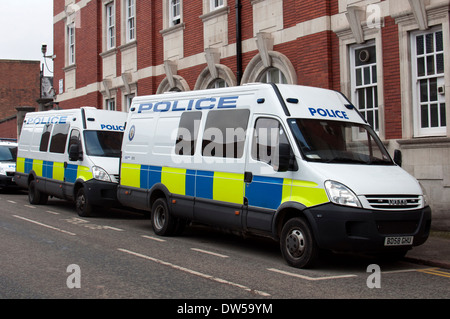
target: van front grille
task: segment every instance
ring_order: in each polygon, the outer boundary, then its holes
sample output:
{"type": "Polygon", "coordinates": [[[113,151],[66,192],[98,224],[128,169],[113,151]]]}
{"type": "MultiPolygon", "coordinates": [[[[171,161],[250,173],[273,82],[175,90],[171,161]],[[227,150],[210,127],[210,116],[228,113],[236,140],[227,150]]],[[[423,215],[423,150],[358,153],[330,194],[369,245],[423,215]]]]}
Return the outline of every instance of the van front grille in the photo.
{"type": "Polygon", "coordinates": [[[422,204],[420,196],[414,195],[365,195],[366,198],[370,206],[375,209],[390,210],[401,210],[416,209],[420,208],[422,204]]]}

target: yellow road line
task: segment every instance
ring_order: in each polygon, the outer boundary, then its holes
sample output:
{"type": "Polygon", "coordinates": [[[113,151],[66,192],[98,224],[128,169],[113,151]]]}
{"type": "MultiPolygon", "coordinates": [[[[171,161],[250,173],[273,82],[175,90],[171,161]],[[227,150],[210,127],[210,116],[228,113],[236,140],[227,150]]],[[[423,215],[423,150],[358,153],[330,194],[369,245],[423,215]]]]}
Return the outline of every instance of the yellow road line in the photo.
{"type": "Polygon", "coordinates": [[[440,268],[430,268],[432,269],[427,269],[417,270],[420,272],[433,275],[450,278],[450,274],[449,272],[441,271],[437,270],[440,268]]]}

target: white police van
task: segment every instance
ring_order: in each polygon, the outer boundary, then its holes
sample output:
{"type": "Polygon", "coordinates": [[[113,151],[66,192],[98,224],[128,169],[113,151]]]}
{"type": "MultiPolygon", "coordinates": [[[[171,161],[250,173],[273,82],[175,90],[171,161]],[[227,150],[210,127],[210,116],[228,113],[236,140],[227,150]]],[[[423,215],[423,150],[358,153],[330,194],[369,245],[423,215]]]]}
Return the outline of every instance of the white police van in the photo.
{"type": "Polygon", "coordinates": [[[77,109],[61,110],[55,110],[26,113],[18,145],[16,175],[16,182],[20,187],[28,188],[29,200],[31,204],[46,204],[48,196],[75,201],[77,213],[81,216],[89,216],[94,206],[109,206],[117,204],[117,191],[121,145],[127,114],[121,112],[101,110],[91,107],[82,107],[77,109]]]}
{"type": "Polygon", "coordinates": [[[316,260],[319,250],[380,252],[402,257],[413,246],[423,244],[429,235],[431,212],[420,184],[393,161],[375,132],[366,122],[352,104],[340,92],[303,86],[266,84],[253,84],[236,87],[138,97],[134,99],[129,113],[122,147],[121,176],[117,199],[125,206],[151,210],[152,227],[157,235],[170,235],[180,233],[184,226],[191,221],[237,230],[242,232],[269,236],[279,241],[282,254],[289,265],[308,268],[316,260]]]}
{"type": "Polygon", "coordinates": [[[14,176],[16,168],[17,144],[16,139],[4,138],[0,138],[0,189],[12,188],[16,188],[17,186],[14,180],[14,176]]]}

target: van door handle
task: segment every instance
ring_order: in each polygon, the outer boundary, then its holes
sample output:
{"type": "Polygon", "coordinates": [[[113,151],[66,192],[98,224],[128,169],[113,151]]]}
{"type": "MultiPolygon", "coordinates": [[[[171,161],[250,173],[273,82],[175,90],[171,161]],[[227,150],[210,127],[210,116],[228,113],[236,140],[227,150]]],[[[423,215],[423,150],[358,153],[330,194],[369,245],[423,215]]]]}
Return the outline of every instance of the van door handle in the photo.
{"type": "Polygon", "coordinates": [[[253,176],[252,172],[245,172],[244,175],[244,182],[247,183],[251,183],[253,178],[253,176]]]}
{"type": "Polygon", "coordinates": [[[64,162],[64,168],[67,168],[68,164],[67,162],[64,162]]]}

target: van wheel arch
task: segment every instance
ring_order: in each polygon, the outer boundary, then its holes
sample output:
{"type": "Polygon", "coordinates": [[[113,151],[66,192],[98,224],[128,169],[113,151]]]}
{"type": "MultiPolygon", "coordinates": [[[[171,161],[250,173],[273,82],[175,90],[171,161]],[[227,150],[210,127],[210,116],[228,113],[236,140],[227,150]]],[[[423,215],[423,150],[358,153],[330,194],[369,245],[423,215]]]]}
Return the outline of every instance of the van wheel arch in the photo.
{"type": "Polygon", "coordinates": [[[168,204],[169,204],[169,200],[170,194],[167,188],[167,187],[162,184],[157,184],[152,187],[149,192],[148,208],[151,210],[154,203],[157,199],[161,198],[165,199],[168,204]]]}
{"type": "Polygon", "coordinates": [[[275,239],[279,239],[282,229],[285,223],[290,219],[297,217],[302,217],[307,219],[306,215],[304,211],[307,207],[297,202],[284,202],[278,209],[275,214],[272,229],[272,234],[275,239]]]}

